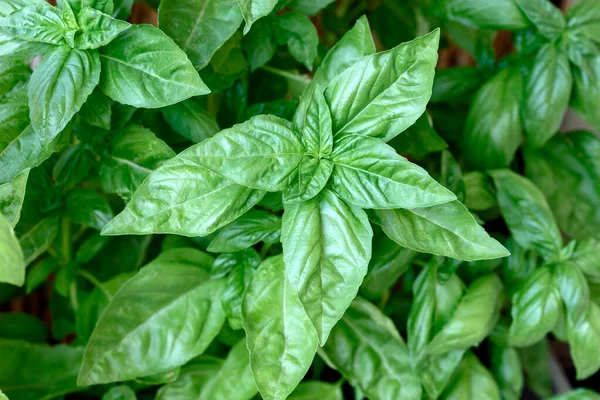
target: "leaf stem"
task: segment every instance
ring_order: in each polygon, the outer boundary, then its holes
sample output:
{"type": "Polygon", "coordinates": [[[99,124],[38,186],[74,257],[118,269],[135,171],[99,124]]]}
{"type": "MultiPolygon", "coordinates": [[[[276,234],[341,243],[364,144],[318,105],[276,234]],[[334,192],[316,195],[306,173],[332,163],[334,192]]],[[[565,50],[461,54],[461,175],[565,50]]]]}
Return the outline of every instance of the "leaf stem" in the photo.
{"type": "MultiPolygon", "coordinates": [[[[62,264],[63,268],[67,267],[72,261],[71,225],[69,220],[64,217],[61,221],[61,242],[62,264]]],[[[75,312],[79,310],[79,304],[77,296],[77,281],[74,279],[70,286],[69,291],[69,297],[72,307],[75,312]]]]}
{"type": "Polygon", "coordinates": [[[111,294],[101,282],[89,272],[84,270],[79,270],[78,273],[81,276],[86,279],[101,291],[108,299],[108,300],[112,300],[113,296],[111,294]]]}
{"type": "Polygon", "coordinates": [[[391,296],[389,295],[391,294],[389,290],[383,294],[383,295],[379,304],[379,308],[383,311],[389,300],[391,296]]]}
{"type": "Polygon", "coordinates": [[[273,74],[304,84],[309,84],[311,81],[311,79],[305,76],[291,73],[288,71],[283,70],[265,65],[259,68],[273,74]]]}
{"type": "Polygon", "coordinates": [[[265,259],[268,252],[272,246],[272,244],[266,243],[264,243],[263,246],[262,246],[259,254],[262,260],[264,260],[265,259]]]}

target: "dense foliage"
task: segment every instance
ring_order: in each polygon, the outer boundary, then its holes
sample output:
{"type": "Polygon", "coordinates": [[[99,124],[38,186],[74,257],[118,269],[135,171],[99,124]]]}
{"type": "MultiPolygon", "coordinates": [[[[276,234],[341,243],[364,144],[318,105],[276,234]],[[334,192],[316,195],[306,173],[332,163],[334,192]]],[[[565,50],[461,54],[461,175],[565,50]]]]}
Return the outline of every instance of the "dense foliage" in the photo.
{"type": "MultiPolygon", "coordinates": [[[[0,400],[70,399],[245,400],[255,399],[518,400],[525,390],[545,399],[554,394],[549,366],[554,347],[566,342],[579,380],[590,378],[600,369],[600,139],[589,131],[557,133],[568,107],[600,131],[600,1],[578,0],[565,14],[548,0],[339,0],[165,0],[147,2],[157,10],[157,27],[130,18],[134,0],[59,0],[56,6],[41,0],[0,0],[0,283],[0,400]],[[464,59],[449,69],[449,57],[464,59]]],[[[600,399],[594,391],[582,388],[551,398],[557,400],[600,399]]]]}

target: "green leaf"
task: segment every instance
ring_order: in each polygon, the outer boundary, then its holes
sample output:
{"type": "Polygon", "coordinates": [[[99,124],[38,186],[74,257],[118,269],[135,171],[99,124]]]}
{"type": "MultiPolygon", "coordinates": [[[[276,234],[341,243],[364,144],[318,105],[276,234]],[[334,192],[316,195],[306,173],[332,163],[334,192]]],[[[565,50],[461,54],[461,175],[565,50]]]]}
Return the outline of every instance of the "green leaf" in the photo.
{"type": "Polygon", "coordinates": [[[58,261],[53,258],[47,258],[32,266],[28,271],[25,285],[27,294],[31,293],[39,286],[45,282],[48,277],[58,266],[58,261]]]}
{"type": "Polygon", "coordinates": [[[400,399],[407,400],[420,400],[422,392],[420,382],[413,369],[408,350],[397,331],[392,321],[387,317],[376,307],[370,303],[360,298],[356,298],[338,324],[332,329],[330,337],[321,350],[328,364],[339,371],[354,386],[358,387],[369,399],[376,400],[400,399]]]}
{"type": "Polygon", "coordinates": [[[1,368],[0,373],[0,386],[7,396],[15,400],[49,400],[63,395],[81,390],[76,383],[76,378],[84,349],[80,347],[71,347],[63,344],[52,347],[41,344],[30,344],[24,341],[0,340],[0,352],[4,365],[11,366],[22,366],[18,368],[1,368]]]}
{"type": "Polygon", "coordinates": [[[486,169],[507,167],[511,162],[522,138],[522,126],[520,115],[521,100],[523,89],[523,79],[520,71],[515,68],[508,68],[499,72],[479,89],[473,100],[468,114],[464,133],[462,137],[463,154],[467,166],[472,169],[486,169]]]}
{"type": "Polygon", "coordinates": [[[432,89],[432,96],[430,101],[433,103],[441,103],[461,101],[467,95],[471,93],[484,83],[483,77],[479,69],[472,67],[457,67],[455,68],[448,68],[442,69],[436,72],[432,89]]]}
{"type": "MultiPolygon", "coordinates": [[[[236,32],[233,36],[226,41],[215,53],[208,65],[200,71],[200,75],[213,92],[217,92],[228,88],[233,85],[235,81],[243,75],[248,70],[248,63],[242,51],[242,36],[241,32],[236,32]]],[[[236,110],[237,113],[244,110],[236,110]]]]}
{"type": "Polygon", "coordinates": [[[472,346],[477,345],[488,335],[496,323],[498,318],[501,305],[503,288],[500,279],[495,275],[489,275],[478,279],[472,283],[453,313],[451,318],[433,338],[427,346],[428,353],[436,355],[445,353],[452,350],[466,349],[472,346]]]}
{"type": "Polygon", "coordinates": [[[379,231],[374,238],[372,256],[369,262],[368,272],[360,288],[360,292],[367,298],[376,299],[381,298],[397,281],[402,274],[407,271],[411,264],[412,259],[417,255],[413,250],[401,247],[379,231]]]}
{"type": "Polygon", "coordinates": [[[448,147],[448,144],[436,133],[431,124],[428,114],[424,113],[413,125],[408,128],[401,134],[390,140],[388,144],[396,150],[400,154],[409,154],[415,156],[420,156],[440,151],[448,147]]]}
{"type": "Polygon", "coordinates": [[[248,33],[253,23],[259,19],[269,14],[277,4],[277,0],[236,0],[242,12],[243,17],[246,23],[244,30],[244,34],[248,33]]]}
{"type": "Polygon", "coordinates": [[[562,247],[562,237],[543,194],[531,181],[509,170],[496,170],[490,172],[497,190],[497,197],[501,212],[515,241],[525,249],[537,249],[547,261],[558,256],[562,247]]]}
{"type": "Polygon", "coordinates": [[[97,86],[90,95],[80,110],[79,115],[84,122],[90,125],[106,130],[111,130],[111,119],[112,115],[111,100],[108,96],[104,95],[100,89],[97,86]]]}
{"type": "Polygon", "coordinates": [[[260,265],[261,260],[255,250],[245,250],[234,253],[224,254],[215,260],[213,273],[219,264],[231,264],[232,269],[227,275],[225,287],[222,297],[223,307],[227,315],[230,324],[233,329],[242,329],[242,304],[245,293],[251,282],[256,268],[260,265]]]}
{"type": "Polygon", "coordinates": [[[478,171],[474,171],[463,175],[463,179],[465,186],[466,195],[465,202],[466,207],[470,210],[479,211],[487,210],[495,206],[497,202],[493,186],[486,175],[478,171]]]}
{"type": "Polygon", "coordinates": [[[93,189],[89,188],[78,187],[72,190],[68,195],[66,199],[66,208],[65,215],[77,224],[99,230],[102,230],[107,223],[113,218],[114,214],[107,200],[101,195],[93,189]]]}
{"type": "Polygon", "coordinates": [[[425,267],[418,276],[413,285],[413,299],[407,323],[407,335],[408,345],[412,358],[419,361],[423,356],[427,345],[428,345],[433,328],[436,304],[437,268],[437,261],[433,258],[425,267]]]}
{"type": "Polygon", "coordinates": [[[279,241],[281,226],[281,219],[277,216],[264,211],[255,210],[257,211],[250,211],[221,229],[217,235],[211,241],[207,249],[208,251],[220,253],[223,252],[236,252],[248,248],[257,243],[263,241],[266,243],[275,243],[279,241]]]}
{"type": "Polygon", "coordinates": [[[135,393],[132,388],[124,384],[119,386],[114,386],[102,396],[102,400],[136,400],[137,398],[135,393]]]}
{"type": "Polygon", "coordinates": [[[523,284],[512,297],[512,308],[511,312],[513,320],[510,328],[509,337],[510,345],[520,347],[531,345],[543,338],[556,325],[559,315],[560,301],[559,294],[553,283],[552,273],[548,267],[543,267],[537,269],[523,284]]]}
{"type": "Polygon", "coordinates": [[[109,15],[113,13],[114,5],[113,0],[59,0],[56,2],[60,5],[62,2],[64,7],[64,2],[68,2],[73,10],[78,13],[86,7],[92,8],[102,12],[109,15]]]}
{"type": "Polygon", "coordinates": [[[423,372],[422,381],[423,386],[431,398],[436,399],[440,396],[457,369],[463,358],[465,351],[463,350],[454,350],[440,356],[430,357],[430,361],[425,371],[423,372]]]}
{"type": "Polygon", "coordinates": [[[46,217],[30,229],[23,235],[19,239],[20,245],[22,249],[26,267],[28,265],[42,254],[49,248],[57,234],[59,229],[59,222],[57,217],[46,217]]]}
{"type": "Polygon", "coordinates": [[[88,7],[83,7],[77,16],[77,22],[80,29],[75,35],[75,47],[82,49],[94,49],[106,45],[116,38],[120,33],[130,28],[130,24],[124,21],[121,21],[92,8],[88,7]]]}
{"type": "Polygon", "coordinates": [[[521,359],[518,353],[514,348],[502,346],[495,344],[491,344],[491,370],[498,384],[503,400],[520,400],[521,398],[524,385],[524,377],[522,367],[521,359]]]}
{"type": "Polygon", "coordinates": [[[527,28],[530,24],[529,22],[514,0],[480,0],[476,2],[467,2],[460,0],[442,0],[438,5],[440,14],[445,18],[475,28],[483,29],[506,30],[515,30],[527,28]]]}
{"type": "Polygon", "coordinates": [[[3,99],[5,95],[9,94],[15,87],[23,82],[26,82],[31,73],[31,69],[27,63],[25,63],[21,57],[11,57],[5,56],[0,61],[0,99],[3,99]]]}
{"type": "Polygon", "coordinates": [[[590,305],[590,290],[585,277],[580,269],[572,262],[561,262],[553,266],[553,283],[564,302],[568,318],[572,323],[577,324],[588,316],[590,305]]]}
{"type": "Polygon", "coordinates": [[[593,0],[580,0],[570,6],[567,12],[567,23],[568,31],[588,38],[597,42],[600,42],[600,4],[593,0]]]}
{"type": "Polygon", "coordinates": [[[569,317],[567,321],[567,335],[570,348],[570,353],[575,365],[577,374],[576,377],[579,380],[585,379],[596,373],[600,367],[600,360],[597,356],[596,352],[600,345],[600,309],[597,304],[592,303],[586,318],[579,321],[575,321],[569,317]]]}
{"type": "Polygon", "coordinates": [[[122,33],[114,40],[102,48],[100,58],[102,65],[102,70],[100,78],[100,87],[104,93],[117,102],[137,107],[152,108],[158,108],[177,103],[193,96],[207,94],[209,90],[200,78],[185,54],[168,36],[161,31],[149,25],[136,25],[122,33]]]}
{"type": "Polygon", "coordinates": [[[308,17],[296,12],[287,12],[280,15],[276,20],[277,21],[275,36],[277,41],[282,44],[286,43],[290,54],[298,61],[305,65],[308,69],[312,71],[314,61],[317,55],[319,40],[316,28],[308,17]]]}
{"type": "Polygon", "coordinates": [[[305,118],[302,122],[302,133],[305,146],[310,155],[318,158],[327,157],[331,154],[333,145],[331,116],[329,111],[329,107],[323,95],[322,89],[318,83],[308,89],[311,93],[306,112],[305,118]]]}
{"type": "Polygon", "coordinates": [[[600,105],[600,99],[593,94],[600,90],[600,55],[595,55],[597,56],[584,58],[579,65],[573,66],[572,72],[574,85],[570,105],[575,111],[579,114],[591,125],[597,129],[600,129],[600,117],[596,111],[600,105]]]}
{"type": "Polygon", "coordinates": [[[15,235],[11,223],[0,213],[0,282],[4,282],[21,287],[25,281],[25,265],[22,250],[18,240],[15,235]]]}
{"type": "Polygon", "coordinates": [[[166,371],[181,365],[203,352],[221,329],[226,317],[220,301],[224,283],[220,280],[209,280],[209,269],[202,263],[197,262],[198,255],[191,259],[187,257],[188,252],[181,254],[181,249],[176,249],[169,256],[165,253],[143,268],[118,291],[101,317],[87,345],[82,365],[77,382],[82,385],[123,381],[166,371]]]}
{"type": "Polygon", "coordinates": [[[137,125],[131,125],[117,132],[111,141],[109,150],[102,159],[100,165],[100,179],[103,190],[109,193],[116,193],[126,199],[130,199],[133,194],[151,172],[167,160],[175,156],[175,152],[165,143],[154,135],[150,130],[137,125]]]}
{"type": "Polygon", "coordinates": [[[344,398],[340,384],[334,384],[317,381],[308,381],[301,382],[288,398],[288,400],[313,400],[317,398],[321,400],[343,400],[344,398]]]}
{"type": "Polygon", "coordinates": [[[398,155],[394,149],[384,143],[381,139],[356,135],[342,137],[336,144],[336,148],[332,155],[334,166],[331,177],[330,188],[345,201],[363,208],[387,209],[400,208],[428,207],[449,202],[456,199],[455,195],[431,178],[425,170],[398,155]]]}
{"type": "Polygon", "coordinates": [[[445,400],[463,399],[476,400],[500,400],[501,396],[498,387],[491,374],[472,353],[467,353],[459,366],[457,370],[440,399],[445,400]]]}
{"type": "Polygon", "coordinates": [[[541,35],[551,40],[556,39],[565,29],[566,24],[565,19],[560,9],[555,6],[550,2],[546,0],[513,0],[537,29],[541,35]]]}
{"type": "Polygon", "coordinates": [[[25,195],[25,191],[29,174],[29,169],[26,169],[9,182],[0,185],[0,212],[13,228],[15,227],[20,218],[21,211],[25,195]]]}
{"type": "Polygon", "coordinates": [[[307,372],[317,349],[317,336],[309,318],[289,283],[282,256],[266,259],[257,270],[245,296],[242,308],[242,323],[247,336],[251,367],[260,393],[264,398],[276,400],[287,398],[307,372]]]}
{"type": "Polygon", "coordinates": [[[385,233],[399,245],[419,251],[469,261],[499,258],[509,255],[508,251],[499,243],[488,235],[469,212],[464,205],[457,201],[447,203],[433,207],[391,210],[377,210],[375,222],[381,225],[385,233]]]}
{"type": "Polygon", "coordinates": [[[300,163],[298,167],[297,173],[284,189],[284,202],[296,202],[310,200],[323,190],[328,182],[332,172],[334,164],[329,159],[322,159],[305,156],[300,163]]]}
{"type": "Polygon", "coordinates": [[[190,99],[161,109],[162,115],[167,123],[178,133],[187,139],[195,143],[199,143],[204,140],[213,136],[220,130],[218,125],[214,118],[194,100],[190,99]]]}
{"type": "Polygon", "coordinates": [[[67,45],[67,40],[64,36],[69,30],[62,18],[60,10],[52,6],[48,3],[42,3],[38,2],[17,10],[4,18],[0,19],[0,31],[14,39],[56,45],[67,45]]]}
{"type": "Polygon", "coordinates": [[[435,66],[437,61],[437,51],[439,39],[439,31],[437,30],[410,42],[404,43],[391,50],[365,57],[333,79],[325,92],[325,97],[329,104],[332,117],[333,135],[338,140],[343,136],[354,134],[376,137],[385,141],[389,140],[413,124],[424,111],[431,94],[435,66]],[[365,86],[371,89],[365,91],[365,86]]]}
{"type": "Polygon", "coordinates": [[[600,242],[590,239],[591,240],[584,241],[577,244],[570,261],[585,274],[596,281],[600,279],[600,242]]]}
{"type": "Polygon", "coordinates": [[[183,400],[189,398],[197,398],[210,381],[216,377],[220,369],[223,365],[224,361],[214,357],[201,355],[181,368],[181,371],[176,381],[163,386],[157,392],[156,400],[168,400],[179,399],[183,400]]]}
{"type": "Polygon", "coordinates": [[[320,344],[325,343],[331,329],[342,316],[356,294],[363,279],[367,272],[371,251],[372,230],[366,215],[363,210],[345,203],[329,190],[324,190],[316,197],[304,202],[287,204],[283,215],[281,240],[283,245],[287,276],[294,291],[298,293],[300,300],[317,331],[320,344]]]}
{"type": "Polygon", "coordinates": [[[175,42],[187,55],[195,69],[199,70],[206,66],[215,52],[235,33],[242,21],[242,15],[235,0],[188,0],[184,1],[166,0],[160,3],[158,10],[158,18],[159,28],[172,38],[175,42]]]}
{"type": "Polygon", "coordinates": [[[28,86],[28,91],[31,122],[34,130],[39,133],[46,142],[51,141],[65,128],[67,124],[80,109],[99,81],[100,77],[100,60],[96,50],[84,51],[61,46],[46,54],[34,71],[28,86]]]}
{"type": "Polygon", "coordinates": [[[600,400],[600,395],[592,390],[588,389],[578,388],[580,389],[575,389],[570,391],[566,393],[559,394],[548,398],[547,400],[600,400]]]}
{"type": "MultiPolygon", "coordinates": [[[[558,131],[568,106],[572,87],[572,78],[568,59],[566,55],[558,50],[555,44],[549,43],[542,48],[537,54],[526,84],[523,114],[523,122],[527,135],[527,142],[534,147],[540,147],[552,136],[558,131]]],[[[554,8],[547,0],[541,0],[546,4],[554,8]]]]}
{"type": "Polygon", "coordinates": [[[69,189],[80,183],[87,177],[92,166],[95,160],[93,155],[88,148],[80,143],[79,143],[64,151],[54,166],[52,173],[52,177],[58,187],[59,186],[65,189],[69,189]]]}
{"type": "Polygon", "coordinates": [[[524,348],[519,350],[523,363],[523,367],[526,374],[526,381],[527,387],[540,397],[550,396],[553,392],[552,385],[552,378],[550,369],[549,346],[547,339],[544,339],[533,346],[524,348]]]}
{"type": "Polygon", "coordinates": [[[243,123],[222,131],[212,138],[190,148],[179,154],[178,158],[187,164],[202,166],[218,174],[239,184],[251,188],[272,191],[281,190],[296,170],[304,155],[305,149],[293,124],[276,116],[259,115],[243,123]]]}
{"type": "Polygon", "coordinates": [[[250,30],[243,40],[243,46],[244,50],[247,55],[251,71],[253,72],[266,64],[272,59],[276,52],[277,44],[275,41],[274,30],[274,17],[270,16],[259,21],[254,25],[254,29],[250,30]]]}

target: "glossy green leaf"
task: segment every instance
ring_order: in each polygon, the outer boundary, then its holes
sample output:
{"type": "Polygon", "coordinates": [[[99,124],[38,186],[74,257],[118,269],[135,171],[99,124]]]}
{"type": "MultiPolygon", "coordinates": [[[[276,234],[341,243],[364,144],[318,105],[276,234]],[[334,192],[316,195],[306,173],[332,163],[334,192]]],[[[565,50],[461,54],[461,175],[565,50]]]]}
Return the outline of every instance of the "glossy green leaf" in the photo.
{"type": "MultiPolygon", "coordinates": [[[[230,38],[216,51],[208,65],[200,71],[200,75],[213,92],[217,92],[228,88],[234,84],[236,80],[242,76],[248,70],[248,63],[242,51],[242,36],[241,32],[237,32],[230,38]]],[[[236,110],[237,113],[242,110],[236,110]]]]}
{"type": "Polygon", "coordinates": [[[84,7],[77,15],[77,23],[79,27],[79,31],[75,35],[75,47],[82,49],[94,49],[106,45],[116,38],[120,33],[132,27],[129,23],[115,19],[95,9],[88,7],[84,7]]]}
{"type": "Polygon", "coordinates": [[[483,78],[481,73],[476,67],[458,67],[454,68],[448,68],[442,69],[436,72],[432,89],[431,103],[450,102],[461,100],[466,96],[476,90],[483,82],[483,78]]]}
{"type": "Polygon", "coordinates": [[[309,200],[321,192],[328,182],[332,172],[334,164],[329,159],[322,159],[305,156],[300,163],[298,167],[297,173],[292,180],[288,184],[284,190],[284,198],[285,202],[295,202],[309,200]]]}
{"type": "Polygon", "coordinates": [[[413,285],[413,299],[407,323],[407,335],[408,347],[412,357],[416,360],[420,360],[430,340],[433,327],[436,303],[437,267],[437,261],[433,258],[419,274],[413,285]]]}
{"type": "Polygon", "coordinates": [[[281,219],[277,216],[264,211],[250,211],[234,221],[222,228],[209,244],[207,250],[213,252],[234,252],[245,249],[261,241],[268,243],[274,243],[279,241],[281,226],[281,219]]]}
{"type": "Polygon", "coordinates": [[[391,210],[377,210],[375,222],[381,225],[385,233],[399,245],[422,252],[436,254],[468,261],[505,257],[510,253],[499,243],[490,237],[469,212],[464,205],[457,201],[447,203],[433,207],[391,210]]]}
{"type": "Polygon", "coordinates": [[[575,364],[578,380],[586,379],[596,373],[600,367],[600,360],[597,356],[596,352],[600,345],[600,309],[597,304],[592,303],[588,314],[582,319],[578,321],[568,318],[567,327],[567,336],[570,348],[570,353],[575,364]]]}
{"type": "Polygon", "coordinates": [[[548,398],[548,400],[596,400],[600,399],[600,394],[589,389],[579,388],[581,389],[575,389],[568,392],[556,395],[548,398]]]}
{"type": "Polygon", "coordinates": [[[306,112],[305,118],[302,122],[302,134],[305,145],[309,153],[315,157],[327,157],[331,154],[333,145],[331,116],[329,111],[329,107],[323,95],[321,86],[317,83],[310,88],[311,93],[306,112]]]}
{"type": "Polygon", "coordinates": [[[442,15],[446,18],[475,28],[486,29],[515,30],[527,28],[530,24],[526,17],[517,5],[516,1],[512,0],[479,0],[475,2],[465,2],[461,0],[442,0],[438,6],[442,15]]]}
{"type": "Polygon", "coordinates": [[[0,23],[0,31],[14,39],[57,45],[67,45],[66,35],[69,29],[61,17],[61,13],[59,9],[47,3],[35,2],[35,3],[19,9],[2,19],[0,23]]]}
{"type": "Polygon", "coordinates": [[[29,174],[29,169],[26,169],[9,182],[0,185],[0,212],[13,228],[14,228],[19,220],[25,195],[25,191],[29,174]]]}
{"type": "Polygon", "coordinates": [[[161,109],[161,112],[166,122],[178,133],[187,139],[195,143],[199,143],[204,140],[213,136],[219,131],[219,127],[215,119],[194,100],[190,99],[161,109]]]}
{"type": "Polygon", "coordinates": [[[552,395],[552,378],[550,368],[549,346],[548,341],[544,339],[532,346],[518,350],[523,361],[523,367],[526,374],[526,381],[527,387],[531,389],[534,393],[541,397],[552,395]]]}
{"type": "Polygon", "coordinates": [[[66,189],[70,189],[84,180],[88,175],[94,160],[93,155],[88,148],[81,144],[77,144],[64,151],[54,166],[52,173],[52,177],[56,184],[56,185],[66,189]]]}
{"type": "Polygon", "coordinates": [[[551,40],[556,39],[564,30],[566,25],[564,16],[559,8],[555,6],[550,2],[545,0],[516,0],[514,1],[541,34],[551,40]]]}
{"type": "Polygon", "coordinates": [[[193,259],[187,262],[179,258],[171,259],[159,257],[141,270],[118,291],[101,317],[88,343],[78,379],[79,384],[85,385],[127,380],[162,372],[181,365],[203,352],[220,330],[226,318],[219,299],[223,289],[223,282],[219,280],[208,280],[210,274],[205,267],[193,259]]]}
{"type": "Polygon", "coordinates": [[[282,240],[286,270],[286,275],[294,291],[298,293],[300,300],[317,331],[320,343],[325,343],[331,329],[342,316],[356,294],[363,279],[367,272],[371,251],[372,230],[366,215],[362,209],[347,204],[329,190],[325,190],[309,201],[287,204],[282,221],[282,240]],[[337,238],[333,242],[327,238],[337,238]]]}
{"type": "Polygon", "coordinates": [[[246,250],[240,252],[223,255],[215,260],[215,268],[216,270],[219,260],[224,257],[233,264],[231,271],[227,275],[225,287],[222,297],[223,307],[227,315],[229,323],[233,329],[242,329],[242,306],[244,295],[252,280],[255,270],[261,262],[260,258],[254,250],[246,250]]]}
{"type": "Polygon", "coordinates": [[[524,377],[522,367],[521,359],[518,353],[514,348],[502,346],[495,344],[491,344],[491,369],[498,385],[503,400],[520,400],[521,398],[524,385],[524,377]]]}
{"type": "Polygon", "coordinates": [[[588,316],[590,305],[590,290],[585,277],[580,269],[574,263],[568,262],[560,262],[553,267],[553,273],[554,285],[557,289],[564,303],[568,319],[573,323],[577,324],[588,316]]]}
{"type": "Polygon", "coordinates": [[[175,153],[169,146],[155,136],[150,130],[137,125],[131,125],[119,131],[111,140],[109,150],[102,159],[100,165],[100,179],[103,190],[109,193],[116,193],[129,200],[137,188],[141,186],[148,175],[165,161],[174,157],[175,153]]]}
{"type": "Polygon", "coordinates": [[[102,400],[136,400],[137,398],[135,393],[131,387],[123,385],[113,387],[102,396],[102,400]]]}
{"type": "Polygon", "coordinates": [[[250,364],[260,393],[266,399],[285,399],[293,390],[308,371],[317,348],[317,335],[303,307],[289,283],[282,256],[266,259],[257,271],[245,295],[242,310],[242,323],[247,337],[250,354],[250,364]]]}
{"type": "Polygon", "coordinates": [[[423,387],[431,398],[436,399],[440,396],[448,384],[462,360],[465,353],[465,350],[455,350],[439,356],[431,357],[426,369],[423,373],[422,380],[423,387]]]}
{"type": "Polygon", "coordinates": [[[3,57],[0,61],[0,99],[1,99],[17,86],[23,82],[25,82],[31,73],[31,69],[27,63],[25,63],[21,57],[3,57]]]}
{"type": "Polygon", "coordinates": [[[78,13],[86,7],[92,8],[107,14],[112,14],[114,9],[114,4],[113,0],[59,0],[56,2],[60,5],[62,3],[68,2],[73,10],[78,13]]]}
{"type": "Polygon", "coordinates": [[[236,0],[242,12],[243,17],[246,23],[244,29],[244,34],[248,33],[253,23],[259,19],[269,14],[277,4],[277,0],[236,0]]]}
{"type": "Polygon", "coordinates": [[[259,115],[242,124],[235,125],[231,128],[222,131],[210,139],[189,148],[178,155],[178,159],[187,164],[202,166],[239,184],[256,189],[272,191],[281,190],[302,160],[305,149],[295,127],[289,122],[274,116],[259,115]]]}
{"type": "Polygon", "coordinates": [[[508,68],[497,73],[480,88],[473,99],[467,118],[465,129],[462,138],[463,154],[466,164],[469,168],[482,170],[496,168],[507,167],[511,162],[522,138],[522,126],[520,115],[521,100],[523,88],[523,79],[519,70],[508,68]]]}
{"type": "Polygon", "coordinates": [[[486,175],[478,171],[474,171],[463,175],[463,179],[465,186],[466,193],[465,204],[469,210],[482,211],[489,209],[495,206],[497,202],[493,186],[486,175]]]}
{"type": "Polygon", "coordinates": [[[509,341],[511,345],[521,347],[527,346],[533,344],[541,339],[555,326],[559,316],[560,299],[558,291],[554,286],[552,274],[548,267],[543,267],[537,269],[524,283],[522,287],[512,296],[512,308],[511,312],[513,320],[510,329],[509,341]]]}
{"type": "Polygon", "coordinates": [[[190,0],[184,1],[166,0],[161,2],[159,8],[158,21],[160,29],[173,39],[178,46],[187,54],[195,69],[199,70],[206,66],[215,52],[235,33],[242,21],[242,15],[235,0],[190,0]]]}
{"type": "Polygon", "coordinates": [[[332,155],[334,166],[332,173],[330,187],[336,194],[346,201],[359,207],[381,209],[428,207],[449,202],[456,199],[455,195],[431,178],[426,171],[397,154],[394,149],[387,145],[381,139],[354,135],[344,137],[336,143],[336,148],[332,155]]]}
{"type": "Polygon", "coordinates": [[[500,400],[501,396],[496,382],[491,374],[472,353],[467,353],[464,358],[440,399],[445,400],[500,400]]]}
{"type": "Polygon", "coordinates": [[[94,190],[89,188],[74,188],[68,195],[66,199],[66,210],[65,215],[75,223],[95,229],[102,230],[107,223],[113,218],[114,214],[108,202],[104,197],[94,190]]]}
{"type": "Polygon", "coordinates": [[[243,40],[243,46],[244,50],[247,55],[251,71],[254,71],[268,63],[272,59],[276,52],[277,44],[275,41],[273,17],[267,17],[256,22],[253,29],[250,30],[243,40]]]}
{"type": "Polygon", "coordinates": [[[600,41],[600,6],[595,0],[580,0],[570,6],[567,12],[567,23],[568,31],[580,35],[587,37],[598,42],[600,41]]]}
{"type": "MultiPolygon", "coordinates": [[[[571,92],[572,80],[569,62],[565,54],[560,52],[556,45],[550,43],[543,47],[536,56],[533,67],[528,77],[525,89],[525,94],[523,114],[523,122],[527,135],[527,142],[534,147],[539,147],[558,131],[568,106],[571,92]]],[[[542,1],[552,7],[548,1],[542,1]]]]}
{"type": "Polygon", "coordinates": [[[516,242],[526,249],[534,248],[540,252],[545,259],[550,259],[558,255],[562,246],[562,237],[543,194],[535,184],[527,179],[509,170],[497,170],[490,172],[497,190],[497,197],[501,212],[516,242]]]}
{"type": "Polygon", "coordinates": [[[84,349],[80,347],[70,347],[63,344],[52,347],[40,344],[30,344],[24,341],[0,340],[0,352],[4,365],[19,365],[25,368],[1,368],[0,373],[0,386],[7,396],[15,400],[49,400],[58,396],[81,390],[76,384],[76,378],[84,349]]]}
{"type": "Polygon", "coordinates": [[[223,364],[223,360],[214,357],[202,355],[198,357],[182,367],[178,378],[175,382],[162,386],[157,393],[156,400],[185,400],[191,397],[198,398],[204,387],[206,387],[210,380],[215,378],[223,364]]]}
{"type": "Polygon", "coordinates": [[[101,49],[100,59],[102,64],[102,70],[100,78],[100,86],[103,92],[114,100],[119,102],[137,107],[152,108],[158,108],[177,103],[193,96],[207,94],[209,90],[200,78],[185,54],[168,36],[161,31],[149,25],[136,25],[122,33],[115,39],[101,49]]]}
{"type": "Polygon", "coordinates": [[[591,125],[597,129],[600,129],[600,118],[597,112],[600,101],[594,94],[600,89],[600,55],[585,58],[579,65],[573,66],[572,74],[574,83],[570,106],[579,114],[591,125]]]}
{"type": "Polygon", "coordinates": [[[415,400],[421,399],[421,388],[420,381],[413,369],[408,350],[391,320],[372,304],[360,298],[356,298],[341,320],[332,330],[329,339],[322,349],[323,354],[328,364],[338,370],[353,386],[357,386],[369,399],[376,400],[398,399],[415,400]]]}
{"type": "Polygon", "coordinates": [[[25,288],[26,286],[26,293],[28,294],[32,292],[38,287],[44,283],[48,277],[58,266],[58,261],[53,258],[47,258],[32,266],[27,273],[25,288]]]}
{"type": "Polygon", "coordinates": [[[402,133],[387,143],[396,150],[399,154],[408,154],[416,157],[440,151],[448,147],[448,145],[436,132],[431,125],[430,117],[425,112],[416,122],[402,133]]]}
{"type": "Polygon", "coordinates": [[[437,61],[437,50],[439,39],[438,30],[410,42],[404,43],[391,50],[363,58],[333,79],[325,92],[325,97],[330,107],[334,137],[338,140],[343,136],[355,134],[379,138],[385,141],[389,140],[413,124],[424,111],[430,97],[435,65],[437,61]],[[365,86],[371,89],[364,92],[365,86]]]}
{"type": "Polygon", "coordinates": [[[442,354],[452,350],[464,349],[479,344],[489,333],[496,324],[502,302],[502,294],[503,288],[500,279],[495,275],[489,275],[478,279],[472,283],[456,308],[451,318],[433,338],[427,346],[427,351],[431,354],[442,354]]]}
{"type": "Polygon", "coordinates": [[[0,216],[0,282],[4,282],[21,287],[25,281],[25,264],[21,247],[16,237],[11,224],[1,213],[0,216]]]}
{"type": "Polygon", "coordinates": [[[34,130],[40,134],[46,141],[50,141],[58,135],[72,118],[80,109],[100,79],[100,62],[98,54],[95,50],[84,51],[61,46],[57,47],[43,58],[34,71],[28,86],[28,91],[31,121],[34,130]]]}
{"type": "Polygon", "coordinates": [[[49,248],[57,234],[59,229],[59,222],[57,217],[47,217],[32,227],[24,234],[19,239],[20,245],[22,249],[25,262],[25,265],[28,265],[49,248]]]}
{"type": "Polygon", "coordinates": [[[309,18],[299,13],[293,12],[287,12],[282,14],[277,18],[277,22],[275,35],[277,41],[281,43],[286,43],[290,53],[295,59],[303,64],[311,71],[317,54],[319,40],[317,30],[309,18]]]}
{"type": "Polygon", "coordinates": [[[590,239],[576,244],[576,246],[570,261],[585,274],[595,280],[600,279],[600,242],[590,239]]]}
{"type": "Polygon", "coordinates": [[[340,384],[334,384],[317,381],[308,381],[301,382],[288,398],[288,400],[312,400],[316,398],[323,400],[343,400],[343,395],[340,384]]]}

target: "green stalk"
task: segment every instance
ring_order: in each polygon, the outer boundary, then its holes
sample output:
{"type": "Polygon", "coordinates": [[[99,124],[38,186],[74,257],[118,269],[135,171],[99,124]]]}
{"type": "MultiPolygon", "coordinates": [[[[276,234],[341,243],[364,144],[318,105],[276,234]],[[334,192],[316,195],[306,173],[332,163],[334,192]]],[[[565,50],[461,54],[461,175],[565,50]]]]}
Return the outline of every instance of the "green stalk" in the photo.
{"type": "MultiPolygon", "coordinates": [[[[71,231],[71,225],[68,219],[64,218],[61,222],[61,233],[62,267],[67,267],[72,261],[72,254],[71,231]]],[[[75,279],[71,284],[69,290],[69,296],[72,308],[76,312],[79,308],[79,304],[77,296],[77,283],[75,279]]]]}

